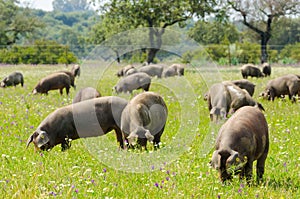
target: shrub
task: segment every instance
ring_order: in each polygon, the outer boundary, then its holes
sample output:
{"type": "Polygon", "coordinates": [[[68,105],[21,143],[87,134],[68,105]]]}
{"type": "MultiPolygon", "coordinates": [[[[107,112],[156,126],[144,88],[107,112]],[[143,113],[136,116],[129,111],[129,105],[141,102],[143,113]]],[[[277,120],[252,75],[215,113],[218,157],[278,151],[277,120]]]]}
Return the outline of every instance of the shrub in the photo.
{"type": "Polygon", "coordinates": [[[298,62],[300,62],[300,43],[294,43],[296,44],[291,44],[287,45],[281,50],[280,55],[281,62],[286,62],[288,64],[298,62]]]}
{"type": "Polygon", "coordinates": [[[4,49],[0,50],[0,63],[13,64],[21,64],[19,63],[28,64],[68,64],[77,62],[77,58],[75,56],[70,50],[68,46],[60,45],[53,41],[35,41],[34,45],[28,46],[19,46],[15,45],[8,49],[4,49]]]}

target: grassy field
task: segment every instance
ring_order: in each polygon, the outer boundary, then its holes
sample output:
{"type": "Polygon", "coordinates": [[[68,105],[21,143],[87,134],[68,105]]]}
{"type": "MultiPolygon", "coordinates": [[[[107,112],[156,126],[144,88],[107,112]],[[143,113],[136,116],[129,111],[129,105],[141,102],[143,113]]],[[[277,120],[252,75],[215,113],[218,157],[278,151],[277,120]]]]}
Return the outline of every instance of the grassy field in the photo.
{"type": "MultiPolygon", "coordinates": [[[[211,124],[206,102],[202,98],[211,83],[226,80],[240,79],[241,75],[238,67],[220,67],[215,70],[207,68],[197,70],[188,67],[185,76],[181,78],[172,78],[165,80],[154,79],[150,90],[161,94],[165,100],[169,110],[168,120],[162,139],[163,146],[160,150],[141,153],[122,151],[118,149],[116,140],[113,132],[101,137],[73,141],[70,149],[64,152],[60,152],[60,146],[56,146],[49,152],[35,152],[31,144],[26,151],[26,141],[33,131],[46,116],[57,108],[71,103],[76,91],[72,88],[69,96],[60,96],[58,91],[50,91],[48,96],[42,95],[32,95],[31,91],[40,78],[54,71],[63,70],[65,66],[0,66],[0,79],[14,71],[21,71],[25,78],[25,87],[0,89],[0,152],[1,156],[0,189],[0,198],[149,198],[300,198],[300,107],[299,102],[293,105],[288,99],[269,102],[258,98],[259,93],[263,90],[268,80],[287,73],[295,73],[300,74],[300,67],[274,67],[271,77],[261,79],[249,78],[257,85],[254,96],[265,108],[265,115],[269,124],[270,142],[269,154],[267,159],[263,184],[247,186],[245,181],[239,181],[236,176],[231,183],[224,185],[219,181],[217,171],[210,168],[209,163],[213,150],[214,140],[220,126],[211,124]]],[[[122,66],[112,65],[106,70],[88,66],[82,68],[82,75],[77,81],[77,90],[85,86],[97,87],[102,95],[114,95],[112,88],[118,80],[114,73],[122,66]]],[[[133,96],[123,94],[119,96],[129,99],[133,96]]]]}

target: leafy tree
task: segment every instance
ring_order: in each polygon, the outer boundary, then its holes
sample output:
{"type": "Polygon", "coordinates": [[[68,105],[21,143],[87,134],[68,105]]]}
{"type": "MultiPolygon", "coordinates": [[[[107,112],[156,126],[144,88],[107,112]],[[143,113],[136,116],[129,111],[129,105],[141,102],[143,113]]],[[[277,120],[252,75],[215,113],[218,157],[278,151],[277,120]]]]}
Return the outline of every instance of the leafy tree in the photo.
{"type": "Polygon", "coordinates": [[[268,60],[267,45],[273,33],[272,29],[272,25],[273,21],[283,16],[293,15],[294,14],[299,13],[300,5],[300,0],[284,0],[286,1],[278,0],[225,0],[226,4],[227,5],[236,12],[239,13],[242,18],[244,24],[249,28],[255,32],[260,35],[261,55],[261,62],[267,62],[268,60]]]}
{"type": "Polygon", "coordinates": [[[25,37],[33,33],[38,29],[44,25],[37,19],[39,18],[32,16],[31,10],[28,8],[21,8],[16,5],[19,2],[15,0],[0,0],[0,48],[4,48],[13,44],[17,42],[23,37],[25,37]]]}
{"type": "Polygon", "coordinates": [[[87,0],[54,0],[52,3],[52,4],[54,11],[67,12],[81,11],[85,11],[90,9],[90,6],[87,0]]]}
{"type": "Polygon", "coordinates": [[[275,31],[273,32],[272,37],[270,40],[270,45],[274,45],[273,49],[274,48],[280,50],[286,45],[289,44],[294,44],[298,42],[300,42],[300,18],[291,18],[283,17],[278,20],[279,21],[274,22],[274,27],[273,25],[275,31]]]}
{"type": "Polygon", "coordinates": [[[211,44],[219,44],[223,42],[224,38],[227,38],[229,43],[233,43],[239,40],[239,33],[234,25],[233,25],[229,23],[221,23],[217,21],[197,21],[194,27],[189,30],[189,36],[192,38],[196,41],[204,45],[211,44]]]}
{"type": "Polygon", "coordinates": [[[202,18],[208,13],[212,12],[216,2],[213,0],[174,0],[170,1],[164,0],[160,1],[142,0],[111,0],[100,6],[100,10],[103,15],[102,27],[101,34],[104,33],[104,38],[107,38],[106,33],[111,34],[110,32],[120,32],[134,28],[143,27],[149,27],[148,38],[150,46],[148,50],[147,60],[148,64],[152,62],[156,54],[160,49],[162,45],[162,36],[164,33],[166,28],[178,23],[183,26],[185,21],[195,16],[202,18]]]}

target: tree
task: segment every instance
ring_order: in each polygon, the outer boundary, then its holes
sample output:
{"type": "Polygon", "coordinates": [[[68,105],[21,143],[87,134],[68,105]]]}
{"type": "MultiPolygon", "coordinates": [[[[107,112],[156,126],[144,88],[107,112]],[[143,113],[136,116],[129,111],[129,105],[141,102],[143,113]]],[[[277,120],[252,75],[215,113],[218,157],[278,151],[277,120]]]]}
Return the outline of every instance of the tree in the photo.
{"type": "Polygon", "coordinates": [[[197,21],[194,27],[189,30],[189,36],[195,40],[196,41],[204,45],[211,44],[219,44],[223,42],[225,38],[227,38],[229,43],[233,43],[239,40],[239,33],[234,25],[229,23],[221,23],[217,21],[208,21],[210,22],[202,21],[197,21]]]}
{"type": "Polygon", "coordinates": [[[16,43],[17,42],[23,37],[25,37],[29,34],[33,33],[38,29],[42,27],[43,27],[43,25],[36,17],[32,16],[31,12],[29,8],[21,8],[16,5],[19,2],[15,0],[0,0],[0,48],[6,48],[6,47],[16,43]]]}
{"type": "Polygon", "coordinates": [[[270,45],[274,45],[273,49],[274,48],[280,50],[284,48],[286,46],[284,45],[293,44],[300,42],[300,17],[296,18],[291,18],[283,17],[279,19],[279,20],[275,22],[273,27],[276,31],[272,34],[272,38],[270,40],[270,45]]]}
{"type": "Polygon", "coordinates": [[[119,32],[132,29],[132,28],[145,27],[149,27],[148,37],[150,46],[148,50],[147,60],[148,64],[152,62],[156,54],[160,49],[162,45],[162,36],[166,28],[177,23],[183,25],[186,20],[196,16],[199,18],[203,18],[207,14],[213,12],[213,8],[215,4],[215,0],[176,0],[170,1],[164,0],[160,1],[142,0],[112,0],[99,7],[103,15],[103,19],[102,23],[106,23],[105,27],[109,27],[111,30],[101,31],[104,32],[119,32]]]}
{"type": "Polygon", "coordinates": [[[227,5],[236,12],[239,13],[243,20],[243,24],[255,32],[260,35],[261,55],[261,62],[263,63],[268,61],[267,45],[272,35],[272,25],[273,21],[283,16],[293,15],[299,13],[300,5],[300,0],[284,0],[286,1],[280,0],[225,0],[226,4],[227,5]]]}
{"type": "Polygon", "coordinates": [[[87,0],[54,0],[52,3],[53,8],[55,11],[66,12],[83,11],[89,10],[90,8],[90,6],[87,0]]]}

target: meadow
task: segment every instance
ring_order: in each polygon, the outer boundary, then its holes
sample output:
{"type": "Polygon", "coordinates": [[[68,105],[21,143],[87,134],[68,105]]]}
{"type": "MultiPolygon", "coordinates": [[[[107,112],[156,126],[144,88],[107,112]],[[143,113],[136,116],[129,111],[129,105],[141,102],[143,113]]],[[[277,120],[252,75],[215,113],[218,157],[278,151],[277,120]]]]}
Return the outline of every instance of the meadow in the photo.
{"type": "MultiPolygon", "coordinates": [[[[274,66],[271,77],[257,79],[253,78],[248,79],[256,84],[254,98],[264,106],[266,118],[269,126],[270,142],[270,148],[265,169],[264,182],[258,185],[255,183],[250,186],[236,177],[229,183],[225,185],[220,182],[217,171],[211,168],[209,164],[214,145],[214,140],[221,124],[216,125],[210,123],[207,103],[203,99],[203,95],[213,81],[241,79],[239,67],[219,67],[213,71],[209,68],[200,69],[187,66],[185,77],[176,77],[163,80],[154,79],[150,90],[161,94],[165,100],[169,110],[169,115],[164,133],[161,138],[162,148],[154,152],[149,144],[149,152],[141,152],[123,151],[119,149],[113,132],[102,137],[74,140],[69,150],[62,152],[60,146],[56,146],[50,152],[35,152],[32,144],[26,150],[26,143],[28,138],[43,119],[50,113],[58,108],[71,103],[76,91],[72,88],[68,97],[65,93],[61,97],[58,91],[50,91],[48,95],[32,95],[31,91],[40,78],[54,71],[65,70],[65,66],[44,66],[18,65],[18,66],[0,66],[0,79],[14,71],[22,71],[26,84],[22,87],[0,89],[0,151],[1,157],[0,170],[0,198],[140,198],[300,198],[300,116],[300,102],[292,104],[287,98],[271,102],[259,98],[259,94],[264,88],[268,80],[284,74],[293,73],[300,74],[300,67],[282,66],[274,66]]],[[[82,68],[82,74],[76,81],[77,91],[82,87],[90,85],[97,88],[103,95],[117,95],[111,91],[118,80],[115,74],[121,66],[113,64],[108,68],[99,72],[97,67],[87,66],[82,68]]],[[[133,98],[128,94],[118,95],[127,99],[133,98]]],[[[255,165],[253,175],[255,180],[255,165]]],[[[136,90],[133,95],[140,92],[136,90]]]]}

